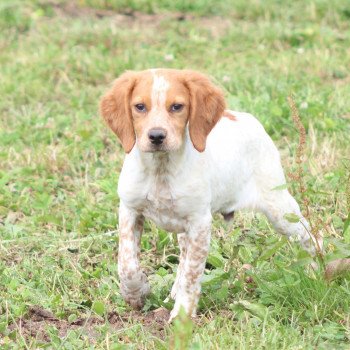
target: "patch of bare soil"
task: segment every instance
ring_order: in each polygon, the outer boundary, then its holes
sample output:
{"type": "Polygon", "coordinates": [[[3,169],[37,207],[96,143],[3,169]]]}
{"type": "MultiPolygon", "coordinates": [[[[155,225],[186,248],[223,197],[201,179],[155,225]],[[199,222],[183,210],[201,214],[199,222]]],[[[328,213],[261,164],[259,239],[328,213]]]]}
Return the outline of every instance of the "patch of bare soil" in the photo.
{"type": "MultiPolygon", "coordinates": [[[[155,20],[157,22],[164,18],[164,15],[152,14],[148,14],[130,10],[131,11],[117,12],[113,10],[92,8],[90,7],[84,7],[80,6],[73,1],[68,3],[52,3],[50,4],[54,10],[55,14],[59,16],[69,17],[76,18],[87,18],[91,17],[98,18],[103,18],[108,17],[118,22],[127,24],[131,24],[135,22],[146,24],[153,24],[155,20]]],[[[176,19],[178,16],[178,14],[174,14],[170,16],[176,19]]]]}
{"type": "Polygon", "coordinates": [[[100,317],[93,316],[86,318],[80,318],[72,322],[65,320],[56,318],[51,312],[38,306],[31,306],[26,316],[20,318],[9,326],[9,331],[16,331],[21,334],[24,338],[34,338],[45,342],[49,342],[50,338],[47,332],[47,327],[54,326],[58,331],[58,335],[63,339],[70,330],[82,330],[93,342],[99,335],[96,328],[107,323],[112,330],[121,330],[131,323],[140,323],[154,335],[163,338],[165,334],[165,329],[169,315],[169,311],[165,309],[159,309],[146,313],[134,311],[124,315],[120,315],[115,312],[110,312],[107,316],[107,320],[100,317]]]}
{"type": "Polygon", "coordinates": [[[159,13],[149,14],[131,10],[125,10],[121,12],[107,9],[99,9],[88,7],[79,6],[75,1],[72,1],[67,3],[53,2],[50,5],[57,16],[76,18],[103,18],[108,17],[112,21],[120,26],[137,27],[157,27],[163,21],[172,21],[179,22],[188,21],[193,22],[204,28],[208,29],[214,37],[220,36],[222,34],[232,25],[232,21],[228,19],[217,16],[203,17],[198,17],[187,13],[175,12],[159,13]]]}

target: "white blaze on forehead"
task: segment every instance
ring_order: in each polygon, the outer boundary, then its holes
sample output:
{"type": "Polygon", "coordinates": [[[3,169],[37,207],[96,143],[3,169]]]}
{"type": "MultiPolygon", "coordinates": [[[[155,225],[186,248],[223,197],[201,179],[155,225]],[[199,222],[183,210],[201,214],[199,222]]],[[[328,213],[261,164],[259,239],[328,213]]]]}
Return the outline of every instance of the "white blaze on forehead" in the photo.
{"type": "Polygon", "coordinates": [[[152,90],[151,95],[152,109],[161,109],[165,107],[166,99],[166,93],[169,88],[169,83],[164,77],[164,76],[157,75],[157,74],[156,70],[152,70],[153,80],[152,90]]]}

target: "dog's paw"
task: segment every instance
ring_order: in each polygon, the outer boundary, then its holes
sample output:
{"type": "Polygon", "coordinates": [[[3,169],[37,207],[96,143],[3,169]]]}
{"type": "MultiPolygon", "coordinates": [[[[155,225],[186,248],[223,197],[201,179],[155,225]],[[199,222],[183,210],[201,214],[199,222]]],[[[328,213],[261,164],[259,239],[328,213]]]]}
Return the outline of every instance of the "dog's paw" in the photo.
{"type": "Polygon", "coordinates": [[[137,310],[141,310],[145,303],[145,302],[147,295],[145,294],[140,294],[142,295],[134,296],[124,296],[124,300],[134,309],[137,310]]]}
{"type": "Polygon", "coordinates": [[[189,317],[194,318],[196,317],[196,308],[193,301],[185,300],[186,299],[180,300],[178,298],[175,303],[174,307],[170,313],[170,317],[169,318],[168,323],[171,323],[181,312],[182,309],[189,317]]]}
{"type": "Polygon", "coordinates": [[[120,289],[121,294],[126,302],[133,308],[139,310],[144,306],[145,300],[150,293],[150,288],[149,284],[145,275],[143,274],[141,279],[137,284],[131,283],[121,284],[120,289]]]}

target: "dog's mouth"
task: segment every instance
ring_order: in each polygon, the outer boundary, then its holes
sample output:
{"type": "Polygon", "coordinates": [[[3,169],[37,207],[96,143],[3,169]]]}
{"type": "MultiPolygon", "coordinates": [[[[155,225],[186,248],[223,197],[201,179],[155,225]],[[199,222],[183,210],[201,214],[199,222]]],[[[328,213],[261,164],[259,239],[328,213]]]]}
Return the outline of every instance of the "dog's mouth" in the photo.
{"type": "Polygon", "coordinates": [[[163,153],[172,152],[178,150],[181,146],[174,142],[171,142],[171,140],[167,140],[163,142],[160,143],[146,142],[145,141],[140,139],[141,140],[137,140],[137,144],[140,151],[147,153],[163,153]]]}
{"type": "Polygon", "coordinates": [[[150,146],[149,144],[149,148],[144,152],[153,153],[161,152],[163,153],[169,151],[169,150],[166,145],[162,144],[158,145],[151,144],[150,146]]]}

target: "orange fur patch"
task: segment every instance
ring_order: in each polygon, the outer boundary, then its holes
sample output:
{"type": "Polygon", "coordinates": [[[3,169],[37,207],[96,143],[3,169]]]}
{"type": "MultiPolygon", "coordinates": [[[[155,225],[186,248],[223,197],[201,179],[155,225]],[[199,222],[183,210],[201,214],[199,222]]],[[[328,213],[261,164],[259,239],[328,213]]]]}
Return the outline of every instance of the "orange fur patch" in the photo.
{"type": "Polygon", "coordinates": [[[225,111],[223,115],[225,117],[233,121],[236,121],[237,120],[235,116],[229,112],[227,111],[225,111]]]}

